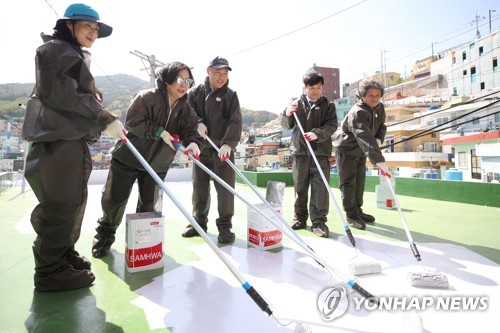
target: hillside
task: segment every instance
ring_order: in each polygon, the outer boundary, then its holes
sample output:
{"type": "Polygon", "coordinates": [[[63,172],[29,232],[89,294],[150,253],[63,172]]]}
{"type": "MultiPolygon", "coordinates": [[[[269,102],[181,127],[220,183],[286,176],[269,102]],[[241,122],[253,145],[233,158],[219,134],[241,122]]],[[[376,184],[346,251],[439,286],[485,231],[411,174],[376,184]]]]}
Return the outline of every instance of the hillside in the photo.
{"type": "MultiPolygon", "coordinates": [[[[104,98],[103,103],[107,109],[116,114],[123,120],[131,100],[138,91],[149,88],[149,82],[126,74],[118,74],[110,76],[98,76],[95,78],[97,87],[101,90],[104,98]]],[[[22,123],[24,116],[24,110],[19,107],[19,103],[25,105],[34,86],[34,83],[10,83],[6,84],[0,84],[0,115],[16,123],[22,123]]],[[[261,127],[266,123],[277,118],[276,114],[266,111],[254,111],[246,109],[242,106],[243,126],[244,131],[261,127]]]]}

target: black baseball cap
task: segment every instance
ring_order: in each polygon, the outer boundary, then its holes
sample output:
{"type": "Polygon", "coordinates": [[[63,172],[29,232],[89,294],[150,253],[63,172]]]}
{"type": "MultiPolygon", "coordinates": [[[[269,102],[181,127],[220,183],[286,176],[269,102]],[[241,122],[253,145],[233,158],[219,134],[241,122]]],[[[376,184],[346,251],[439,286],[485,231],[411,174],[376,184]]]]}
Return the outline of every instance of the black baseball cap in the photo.
{"type": "Polygon", "coordinates": [[[208,67],[221,68],[228,68],[229,71],[232,71],[231,67],[229,65],[228,60],[222,57],[217,56],[217,57],[212,60],[209,64],[208,67]]]}

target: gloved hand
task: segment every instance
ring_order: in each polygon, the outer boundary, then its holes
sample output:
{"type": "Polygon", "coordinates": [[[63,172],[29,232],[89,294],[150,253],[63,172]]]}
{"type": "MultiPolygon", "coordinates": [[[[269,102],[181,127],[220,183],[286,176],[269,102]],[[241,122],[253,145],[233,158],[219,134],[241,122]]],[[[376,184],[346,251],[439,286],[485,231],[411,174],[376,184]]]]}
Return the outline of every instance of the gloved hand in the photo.
{"type": "Polygon", "coordinates": [[[381,147],[382,145],[382,141],[380,139],[376,139],[378,146],[381,147]]]}
{"type": "Polygon", "coordinates": [[[293,113],[294,113],[298,111],[298,99],[296,99],[290,103],[287,108],[285,113],[287,117],[291,117],[293,113]]]}
{"type": "Polygon", "coordinates": [[[173,145],[172,142],[174,139],[170,134],[168,131],[163,130],[163,131],[160,135],[160,136],[166,144],[170,146],[174,151],[176,150],[173,145]]]}
{"type": "Polygon", "coordinates": [[[186,155],[192,154],[192,155],[195,159],[199,160],[200,149],[199,149],[198,145],[194,142],[192,142],[186,147],[185,152],[186,155]]]}
{"type": "Polygon", "coordinates": [[[218,155],[221,161],[226,161],[230,156],[231,152],[231,148],[229,145],[225,144],[220,148],[218,155]]]}
{"type": "Polygon", "coordinates": [[[122,123],[117,119],[114,120],[114,121],[107,125],[104,131],[106,133],[110,136],[116,139],[126,139],[126,137],[124,131],[124,127],[122,123]]]}
{"type": "Polygon", "coordinates": [[[379,172],[384,176],[391,178],[390,169],[385,163],[381,162],[376,164],[379,169],[379,172]]]}
{"type": "Polygon", "coordinates": [[[304,138],[308,141],[312,141],[317,140],[318,137],[317,136],[314,132],[308,132],[304,134],[304,138]]]}
{"type": "Polygon", "coordinates": [[[208,133],[207,128],[204,124],[200,122],[199,124],[198,122],[198,127],[197,129],[199,134],[204,138],[205,138],[205,137],[208,133]]]}

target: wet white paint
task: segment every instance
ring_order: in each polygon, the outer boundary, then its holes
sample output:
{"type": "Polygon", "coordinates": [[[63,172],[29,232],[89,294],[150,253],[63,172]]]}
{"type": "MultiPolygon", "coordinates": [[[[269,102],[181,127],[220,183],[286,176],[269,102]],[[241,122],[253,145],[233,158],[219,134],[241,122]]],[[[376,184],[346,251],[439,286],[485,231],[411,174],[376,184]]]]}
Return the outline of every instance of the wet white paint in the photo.
{"type": "MultiPolygon", "coordinates": [[[[400,332],[411,331],[418,327],[417,321],[421,319],[425,332],[440,332],[488,331],[500,323],[498,316],[500,293],[500,266],[462,247],[445,244],[427,244],[419,246],[423,261],[428,268],[437,267],[447,275],[451,285],[448,290],[436,290],[411,287],[406,278],[408,272],[427,269],[417,263],[407,244],[357,236],[357,246],[382,265],[382,273],[355,277],[359,284],[376,296],[430,296],[445,295],[474,296],[489,295],[489,310],[484,312],[444,311],[427,310],[411,315],[399,312],[356,310],[351,300],[346,314],[329,322],[322,320],[316,304],[318,296],[324,289],[338,284],[342,279],[329,273],[304,253],[300,247],[288,241],[282,251],[277,253],[250,248],[227,246],[221,249],[239,271],[269,304],[274,316],[284,323],[295,321],[309,325],[313,332],[347,331],[352,332],[400,332]]],[[[240,286],[238,281],[206,244],[191,248],[201,259],[168,272],[136,291],[140,295],[133,303],[144,309],[151,329],[167,327],[176,332],[293,332],[296,323],[283,327],[258,308],[240,286]]],[[[356,253],[344,236],[339,242],[312,237],[304,237],[307,243],[323,258],[349,277],[348,264],[356,253]]]]}

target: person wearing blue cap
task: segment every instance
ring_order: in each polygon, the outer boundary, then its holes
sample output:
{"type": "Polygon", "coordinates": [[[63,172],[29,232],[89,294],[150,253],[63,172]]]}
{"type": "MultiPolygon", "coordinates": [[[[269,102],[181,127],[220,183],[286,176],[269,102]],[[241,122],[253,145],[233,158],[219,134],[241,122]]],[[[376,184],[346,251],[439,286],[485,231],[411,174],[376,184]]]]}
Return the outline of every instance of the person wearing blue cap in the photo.
{"type": "Polygon", "coordinates": [[[90,71],[90,54],[86,49],[91,48],[96,39],[110,36],[113,28],[101,22],[98,13],[89,6],[82,4],[72,4],[66,10],[63,18],[57,20],[53,35],[41,34],[44,44],[37,48],[35,61],[36,65],[36,83],[28,103],[22,133],[23,139],[32,142],[27,155],[25,176],[39,202],[31,214],[31,223],[37,235],[33,245],[35,267],[34,284],[36,291],[61,291],[89,287],[95,279],[90,261],[75,250],[75,244],[79,238],[87,200],[87,184],[92,168],[92,163],[88,145],[98,141],[102,131],[117,139],[125,138],[123,124],[103,106],[100,92],[96,89],[94,79],[90,71]]]}

